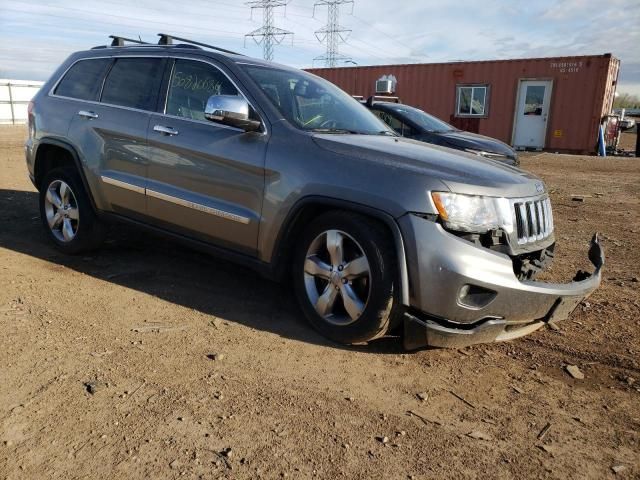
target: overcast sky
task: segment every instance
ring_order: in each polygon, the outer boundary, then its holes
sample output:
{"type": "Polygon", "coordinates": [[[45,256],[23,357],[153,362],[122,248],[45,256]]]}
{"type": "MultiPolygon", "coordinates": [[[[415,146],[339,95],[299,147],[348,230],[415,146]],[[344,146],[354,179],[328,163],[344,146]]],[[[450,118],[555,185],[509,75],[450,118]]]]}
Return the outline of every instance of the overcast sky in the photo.
{"type": "MultiPolygon", "coordinates": [[[[340,46],[340,53],[350,56],[359,65],[557,56],[612,53],[622,61],[619,91],[640,94],[640,0],[460,0],[453,2],[438,0],[355,0],[352,11],[350,4],[341,7],[341,24],[352,31],[345,44],[340,46]]],[[[0,0],[0,78],[45,80],[65,57],[74,51],[105,43],[108,35],[113,33],[155,42],[157,32],[170,32],[259,57],[263,49],[247,38],[245,46],[244,34],[262,26],[262,11],[256,10],[250,16],[250,8],[241,0],[117,0],[105,1],[49,0],[0,0]]],[[[277,9],[276,26],[294,32],[293,41],[287,39],[275,49],[275,61],[299,67],[311,67],[314,58],[325,53],[312,32],[321,28],[326,20],[326,7],[313,9],[314,0],[291,0],[287,7],[277,9]]]]}

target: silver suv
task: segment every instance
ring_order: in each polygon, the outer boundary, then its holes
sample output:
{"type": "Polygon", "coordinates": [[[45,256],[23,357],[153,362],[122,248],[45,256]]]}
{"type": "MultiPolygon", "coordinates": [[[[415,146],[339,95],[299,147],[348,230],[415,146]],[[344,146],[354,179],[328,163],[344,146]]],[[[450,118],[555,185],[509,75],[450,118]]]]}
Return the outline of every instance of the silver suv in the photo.
{"type": "Polygon", "coordinates": [[[550,284],[532,279],[552,259],[555,240],[552,209],[544,184],[532,174],[488,159],[399,137],[365,107],[332,84],[306,72],[244,56],[188,40],[162,35],[159,44],[127,44],[116,36],[112,45],[75,53],[62,64],[30,104],[26,159],[31,178],[39,193],[42,222],[51,239],[63,252],[76,253],[100,245],[107,221],[123,221],[161,232],[189,244],[250,266],[271,279],[290,278],[301,308],[310,323],[326,337],[345,344],[370,341],[403,326],[405,345],[409,349],[428,345],[445,347],[512,339],[568,317],[577,304],[599,286],[604,258],[595,234],[588,255],[596,271],[578,273],[571,284],[550,284]]]}

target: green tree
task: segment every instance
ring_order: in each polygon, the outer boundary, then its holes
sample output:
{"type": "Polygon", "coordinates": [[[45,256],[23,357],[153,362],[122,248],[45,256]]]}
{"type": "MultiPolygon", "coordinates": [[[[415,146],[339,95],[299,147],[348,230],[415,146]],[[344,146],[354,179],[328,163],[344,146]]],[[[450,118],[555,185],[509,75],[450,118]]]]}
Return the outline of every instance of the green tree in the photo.
{"type": "Polygon", "coordinates": [[[615,97],[613,105],[614,109],[627,108],[640,108],[640,97],[637,95],[633,95],[625,92],[621,92],[615,97]]]}

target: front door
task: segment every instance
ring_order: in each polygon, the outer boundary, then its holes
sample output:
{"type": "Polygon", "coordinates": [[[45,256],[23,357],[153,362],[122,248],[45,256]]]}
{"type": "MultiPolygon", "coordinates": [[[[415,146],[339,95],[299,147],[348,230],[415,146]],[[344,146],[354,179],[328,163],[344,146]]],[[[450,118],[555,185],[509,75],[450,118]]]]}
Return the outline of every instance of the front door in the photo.
{"type": "Polygon", "coordinates": [[[147,213],[158,225],[182,234],[207,241],[248,254],[255,254],[264,189],[264,165],[268,136],[263,132],[246,132],[241,129],[212,122],[205,118],[204,111],[208,98],[213,95],[243,95],[226,74],[218,67],[208,62],[189,59],[175,59],[167,91],[164,112],[152,115],[148,128],[149,162],[147,173],[147,213]]]}
{"type": "Polygon", "coordinates": [[[545,147],[546,130],[550,103],[552,82],[547,80],[527,80],[520,83],[514,133],[514,139],[513,146],[517,148],[526,148],[541,149],[545,147]]]}

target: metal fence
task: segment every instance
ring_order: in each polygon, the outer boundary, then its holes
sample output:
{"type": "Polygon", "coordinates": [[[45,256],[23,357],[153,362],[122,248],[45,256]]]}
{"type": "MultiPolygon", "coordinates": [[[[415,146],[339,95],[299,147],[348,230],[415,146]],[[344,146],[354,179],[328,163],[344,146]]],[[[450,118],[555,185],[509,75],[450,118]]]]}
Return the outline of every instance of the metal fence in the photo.
{"type": "Polygon", "coordinates": [[[42,86],[44,82],[34,81],[16,80],[0,79],[0,124],[22,124],[27,122],[27,113],[28,103],[42,86]]]}

